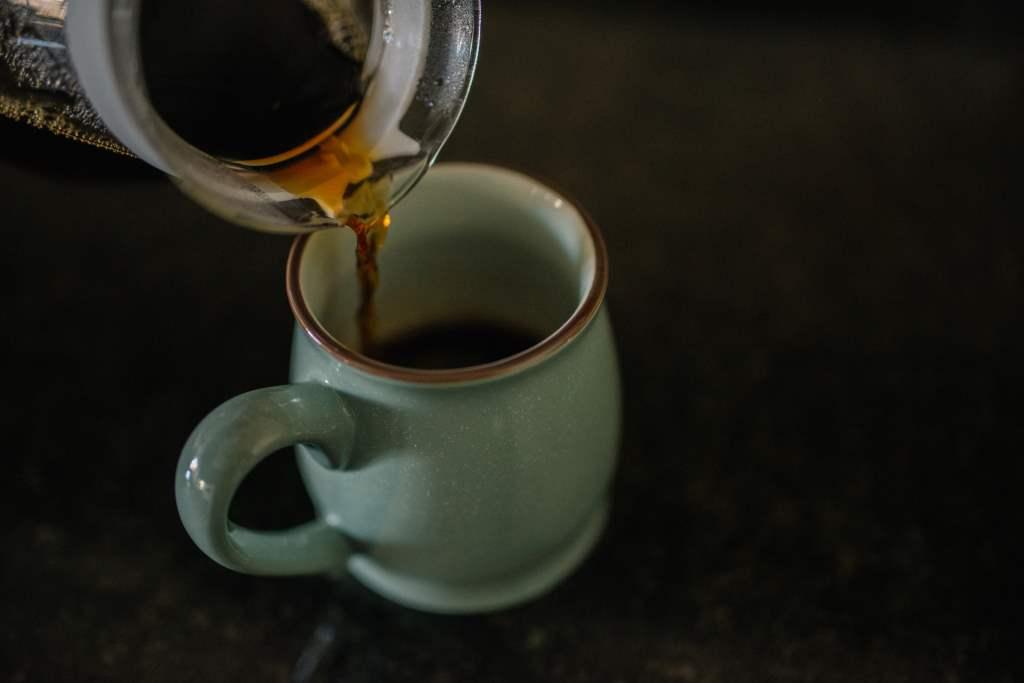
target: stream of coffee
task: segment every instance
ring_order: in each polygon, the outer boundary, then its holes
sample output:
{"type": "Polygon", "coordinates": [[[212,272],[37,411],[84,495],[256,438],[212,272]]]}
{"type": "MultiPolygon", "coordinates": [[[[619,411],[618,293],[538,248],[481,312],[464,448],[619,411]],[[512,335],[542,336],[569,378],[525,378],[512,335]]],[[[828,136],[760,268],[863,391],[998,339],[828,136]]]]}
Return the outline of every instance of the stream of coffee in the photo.
{"type": "Polygon", "coordinates": [[[377,317],[375,304],[376,294],[380,276],[377,256],[391,223],[390,214],[384,214],[381,218],[371,223],[363,223],[352,218],[347,224],[355,233],[357,242],[356,251],[357,271],[360,290],[360,304],[357,314],[357,319],[361,351],[366,353],[375,346],[377,317]]]}
{"type": "Polygon", "coordinates": [[[358,112],[365,89],[364,72],[373,7],[366,1],[327,2],[323,0],[262,0],[256,13],[248,0],[150,0],[143,4],[140,20],[140,45],[150,101],[168,126],[190,144],[259,180],[270,183],[311,204],[308,208],[349,227],[356,234],[356,257],[361,303],[357,319],[362,350],[372,346],[375,323],[374,295],[379,281],[377,255],[388,229],[389,180],[386,174],[375,175],[369,148],[347,128],[358,112]]]}

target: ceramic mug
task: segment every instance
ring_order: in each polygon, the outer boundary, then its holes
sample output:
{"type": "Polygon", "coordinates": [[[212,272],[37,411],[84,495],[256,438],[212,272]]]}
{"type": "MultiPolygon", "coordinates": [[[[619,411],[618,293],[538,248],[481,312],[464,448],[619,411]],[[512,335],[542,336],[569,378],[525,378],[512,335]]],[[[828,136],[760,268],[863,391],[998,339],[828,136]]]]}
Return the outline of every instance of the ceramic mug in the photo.
{"type": "Polygon", "coordinates": [[[391,231],[380,255],[381,282],[377,297],[380,338],[440,321],[474,319],[544,330],[543,340],[524,351],[487,364],[446,370],[422,370],[385,364],[358,353],[356,311],[359,303],[350,230],[327,230],[296,238],[287,267],[288,295],[296,320],[291,361],[291,384],[248,392],[224,403],[201,422],[184,446],[176,476],[176,500],[185,529],[204,552],[227,568],[254,574],[349,573],[372,590],[403,605],[434,612],[478,612],[517,604],[549,589],[580,564],[599,537],[608,513],[608,491],[617,456],[620,428],[620,384],[612,331],[603,303],[608,273],[606,252],[598,229],[572,202],[529,177],[505,169],[473,164],[442,164],[394,211],[391,231]],[[272,452],[291,445],[318,516],[311,522],[279,533],[234,526],[227,514],[232,497],[249,471],[272,452]]]}

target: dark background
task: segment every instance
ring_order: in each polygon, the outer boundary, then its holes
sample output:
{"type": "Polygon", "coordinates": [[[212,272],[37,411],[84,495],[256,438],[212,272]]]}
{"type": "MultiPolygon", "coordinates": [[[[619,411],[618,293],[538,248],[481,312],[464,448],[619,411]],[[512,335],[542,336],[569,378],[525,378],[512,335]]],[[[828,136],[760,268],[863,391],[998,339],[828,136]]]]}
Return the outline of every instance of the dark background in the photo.
{"type": "MultiPolygon", "coordinates": [[[[223,571],[192,546],[176,518],[171,483],[178,451],[195,423],[219,402],[249,388],[285,382],[291,321],[282,286],[288,240],[231,227],[197,208],[159,175],[137,164],[0,121],[0,163],[5,381],[0,608],[0,679],[97,681],[286,680],[318,623],[333,640],[333,657],[319,681],[1012,681],[1021,679],[1021,493],[1024,256],[1018,176],[1024,98],[1019,23],[992,3],[843,3],[825,11],[808,3],[727,4],[491,2],[487,4],[481,59],[469,106],[442,158],[507,164],[550,180],[586,205],[605,232],[613,265],[608,300],[618,337],[625,390],[625,433],[611,525],[590,561],[550,595],[523,607],[483,617],[441,618],[390,607],[352,586],[333,588],[316,579],[258,579],[223,571]]],[[[235,509],[242,521],[284,525],[309,513],[286,454],[257,471],[235,509]]]]}

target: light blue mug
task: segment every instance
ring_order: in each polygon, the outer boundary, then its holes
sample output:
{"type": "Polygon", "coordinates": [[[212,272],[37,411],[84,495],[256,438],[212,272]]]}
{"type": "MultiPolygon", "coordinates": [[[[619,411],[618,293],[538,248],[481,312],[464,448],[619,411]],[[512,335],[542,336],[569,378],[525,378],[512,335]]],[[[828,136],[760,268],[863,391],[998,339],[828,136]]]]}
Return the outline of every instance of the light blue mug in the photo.
{"type": "Polygon", "coordinates": [[[202,421],[184,447],[176,475],[176,501],[187,532],[206,554],[229,569],[255,574],[349,573],[370,589],[400,604],[433,612],[462,613],[499,609],[533,598],[556,584],[581,562],[598,539],[608,513],[608,491],[617,458],[620,430],[620,385],[612,331],[603,303],[608,271],[606,251],[597,228],[572,202],[527,176],[495,167],[444,163],[431,171],[393,214],[393,226],[380,258],[381,278],[377,306],[381,339],[439,321],[475,319],[545,331],[543,340],[524,351],[488,364],[445,370],[421,370],[385,364],[358,353],[356,313],[359,304],[351,233],[337,229],[297,238],[288,262],[287,288],[296,321],[291,362],[291,384],[248,392],[224,403],[202,421]],[[263,458],[291,444],[318,516],[309,523],[281,532],[246,530],[227,519],[230,502],[243,479],[263,458]]]}

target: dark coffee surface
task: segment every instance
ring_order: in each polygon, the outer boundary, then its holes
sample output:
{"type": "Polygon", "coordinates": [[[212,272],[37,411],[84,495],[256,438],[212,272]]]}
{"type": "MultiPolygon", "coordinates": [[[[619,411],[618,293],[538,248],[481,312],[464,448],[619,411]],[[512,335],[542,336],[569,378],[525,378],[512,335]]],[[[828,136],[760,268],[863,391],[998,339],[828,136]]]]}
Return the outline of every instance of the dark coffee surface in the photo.
{"type": "Polygon", "coordinates": [[[145,80],[154,108],[174,131],[191,144],[215,156],[240,160],[252,160],[279,154],[306,142],[336,121],[360,96],[361,65],[334,46],[320,17],[300,0],[215,0],[147,0],[142,4],[140,38],[145,80]]]}
{"type": "MultiPolygon", "coordinates": [[[[1024,58],[1018,49],[959,35],[745,23],[728,16],[712,22],[620,3],[595,10],[544,3],[488,3],[478,78],[446,157],[509,164],[557,183],[586,206],[605,233],[612,261],[608,303],[623,373],[625,430],[609,528],[590,559],[558,589],[523,607],[478,617],[436,617],[385,605],[350,584],[235,575],[194,548],[176,516],[172,480],[179,451],[195,424],[223,400],[258,387],[285,383],[293,323],[282,288],[288,239],[229,227],[180,195],[170,183],[128,162],[0,121],[3,249],[4,437],[0,578],[0,681],[148,682],[285,681],[310,642],[333,643],[332,660],[317,682],[798,683],[1015,683],[1021,676],[1021,529],[1024,357],[1024,211],[1015,168],[1021,156],[1024,58]]],[[[290,456],[282,453],[259,470],[236,513],[244,524],[279,528],[312,515],[290,456]]]]}
{"type": "Polygon", "coordinates": [[[473,366],[494,362],[523,351],[542,340],[543,336],[508,326],[482,321],[464,321],[436,324],[416,329],[393,338],[377,341],[364,352],[370,357],[393,365],[421,369],[448,369],[473,366]]]}

